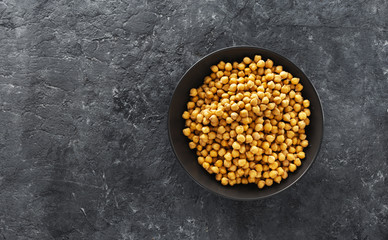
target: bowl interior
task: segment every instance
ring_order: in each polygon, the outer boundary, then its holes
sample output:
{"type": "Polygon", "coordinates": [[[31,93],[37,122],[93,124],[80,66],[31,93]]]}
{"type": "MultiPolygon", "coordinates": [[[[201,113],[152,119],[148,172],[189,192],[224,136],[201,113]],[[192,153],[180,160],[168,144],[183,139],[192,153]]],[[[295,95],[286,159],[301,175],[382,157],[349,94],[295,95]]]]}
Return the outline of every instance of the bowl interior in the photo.
{"type": "Polygon", "coordinates": [[[231,47],[216,51],[203,58],[190,68],[184,75],[177,86],[171,100],[169,114],[168,122],[170,141],[174,151],[179,161],[183,167],[194,180],[203,187],[218,194],[232,199],[243,200],[252,200],[267,197],[277,193],[287,188],[297,181],[309,168],[318,154],[323,134],[323,116],[321,104],[316,91],[311,83],[302,71],[295,65],[287,59],[271,51],[265,49],[254,47],[231,47]],[[274,183],[271,187],[266,187],[259,190],[255,184],[228,186],[224,186],[215,180],[215,176],[207,173],[197,162],[197,158],[194,150],[190,150],[188,146],[189,140],[183,135],[182,131],[185,126],[182,117],[182,113],[186,110],[186,104],[189,100],[189,92],[191,88],[198,87],[203,84],[203,78],[211,73],[210,66],[216,64],[222,60],[226,62],[242,61],[243,57],[248,56],[253,59],[254,55],[261,55],[264,59],[269,58],[273,60],[276,65],[282,65],[284,69],[299,78],[304,87],[302,91],[303,97],[310,100],[310,111],[311,109],[310,124],[306,130],[307,138],[309,141],[309,146],[305,148],[306,158],[302,160],[302,164],[294,173],[290,173],[288,178],[284,180],[279,184],[274,183]]]}

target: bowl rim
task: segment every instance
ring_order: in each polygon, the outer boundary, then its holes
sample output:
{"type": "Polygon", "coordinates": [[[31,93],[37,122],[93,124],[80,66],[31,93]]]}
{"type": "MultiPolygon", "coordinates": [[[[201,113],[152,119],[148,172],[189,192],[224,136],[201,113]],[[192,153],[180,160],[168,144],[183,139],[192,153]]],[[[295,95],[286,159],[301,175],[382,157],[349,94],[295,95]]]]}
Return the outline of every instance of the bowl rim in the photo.
{"type": "Polygon", "coordinates": [[[176,159],[185,171],[187,175],[189,175],[191,179],[204,189],[205,189],[209,192],[228,199],[240,201],[251,201],[263,199],[276,195],[288,189],[301,179],[308,171],[311,167],[320,153],[323,140],[324,136],[324,130],[325,120],[323,108],[321,99],[314,85],[307,76],[302,69],[301,69],[290,60],[286,57],[268,49],[251,45],[235,45],[237,46],[226,47],[213,51],[202,57],[189,67],[180,78],[176,84],[172,93],[169,103],[168,115],[167,120],[169,141],[174,153],[176,159]],[[179,158],[172,139],[171,132],[171,128],[170,119],[172,102],[177,89],[188,72],[189,72],[198,64],[205,59],[220,52],[227,50],[233,49],[237,49],[239,48],[250,48],[254,49],[258,51],[266,51],[273,55],[277,55],[278,57],[283,58],[296,68],[300,70],[307,80],[311,85],[313,90],[317,97],[320,108],[320,112],[322,123],[321,129],[320,129],[322,133],[320,139],[318,149],[311,162],[303,172],[292,182],[287,186],[275,192],[262,196],[249,198],[245,197],[243,198],[233,197],[226,195],[222,194],[212,190],[206,186],[197,181],[185,167],[179,158]]]}

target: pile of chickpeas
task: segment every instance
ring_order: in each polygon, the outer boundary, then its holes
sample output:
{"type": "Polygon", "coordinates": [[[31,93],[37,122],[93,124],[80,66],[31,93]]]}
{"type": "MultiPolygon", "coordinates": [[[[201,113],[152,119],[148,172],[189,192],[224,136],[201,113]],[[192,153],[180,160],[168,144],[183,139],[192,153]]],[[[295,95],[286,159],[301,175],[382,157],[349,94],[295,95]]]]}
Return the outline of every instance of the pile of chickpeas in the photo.
{"type": "Polygon", "coordinates": [[[271,186],[275,182],[279,184],[282,180],[287,178],[289,172],[293,172],[301,165],[305,155],[303,149],[308,146],[308,140],[306,139],[305,128],[310,122],[309,100],[303,98],[301,92],[303,87],[298,78],[283,70],[282,66],[275,66],[271,59],[264,60],[260,55],[256,55],[253,60],[247,56],[241,62],[226,63],[222,61],[210,67],[212,73],[204,78],[204,84],[198,88],[190,89],[190,100],[187,104],[187,109],[182,116],[185,120],[185,127],[182,133],[190,139],[189,148],[196,150],[198,163],[210,174],[215,174],[215,178],[223,185],[229,185],[255,183],[260,189],[266,186],[271,186]]]}

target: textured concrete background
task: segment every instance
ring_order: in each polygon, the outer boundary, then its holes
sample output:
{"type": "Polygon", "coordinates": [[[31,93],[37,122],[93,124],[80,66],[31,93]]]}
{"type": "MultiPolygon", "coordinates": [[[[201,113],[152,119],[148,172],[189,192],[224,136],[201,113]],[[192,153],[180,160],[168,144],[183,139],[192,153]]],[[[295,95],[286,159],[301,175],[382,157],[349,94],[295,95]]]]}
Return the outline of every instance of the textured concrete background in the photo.
{"type": "Polygon", "coordinates": [[[0,0],[0,191],[0,239],[312,239],[388,239],[388,5],[386,0],[356,1],[316,1],[300,0],[255,2],[251,1],[210,1],[206,2],[97,0],[75,1],[0,0]],[[184,72],[201,57],[218,48],[242,44],[259,46],[273,50],[289,58],[304,70],[316,87],[322,100],[326,119],[325,136],[320,154],[309,172],[295,185],[279,195],[261,201],[241,202],[224,199],[206,191],[193,182],[179,165],[169,145],[166,126],[168,104],[174,87],[184,72]]]}

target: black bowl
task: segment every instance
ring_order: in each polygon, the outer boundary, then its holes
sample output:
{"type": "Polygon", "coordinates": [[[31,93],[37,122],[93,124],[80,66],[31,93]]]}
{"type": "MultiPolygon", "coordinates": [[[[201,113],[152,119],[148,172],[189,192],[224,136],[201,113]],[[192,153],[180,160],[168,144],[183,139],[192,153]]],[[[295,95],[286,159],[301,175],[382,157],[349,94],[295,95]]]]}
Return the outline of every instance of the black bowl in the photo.
{"type": "Polygon", "coordinates": [[[261,48],[249,46],[236,46],[222,49],[214,52],[204,57],[195,64],[186,72],[177,85],[171,100],[168,119],[169,136],[172,147],[180,163],[190,176],[200,185],[206,189],[225,197],[237,200],[253,200],[271,196],[288,188],[302,177],[310,167],[315,159],[319,151],[323,135],[323,113],[321,103],[318,95],[313,85],[302,71],[294,64],[284,57],[274,52],[261,48]],[[183,135],[182,131],[185,126],[185,122],[182,118],[182,114],[186,109],[186,104],[189,100],[189,92],[191,88],[196,88],[203,84],[203,78],[211,73],[210,67],[222,60],[226,62],[241,61],[246,55],[252,58],[256,55],[260,55],[265,59],[269,58],[273,60],[276,65],[282,65],[284,69],[299,78],[304,87],[302,91],[303,97],[310,100],[310,111],[311,109],[310,124],[306,130],[307,138],[309,141],[309,145],[305,150],[306,158],[302,160],[302,164],[294,173],[290,173],[288,178],[284,180],[279,184],[274,183],[271,187],[266,187],[259,189],[255,184],[228,186],[224,186],[215,180],[215,175],[207,173],[197,162],[197,158],[195,152],[188,147],[189,140],[183,135]]]}

